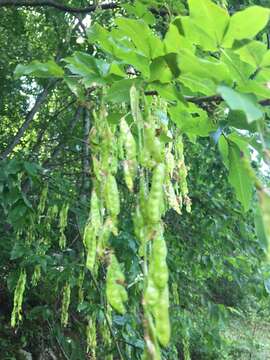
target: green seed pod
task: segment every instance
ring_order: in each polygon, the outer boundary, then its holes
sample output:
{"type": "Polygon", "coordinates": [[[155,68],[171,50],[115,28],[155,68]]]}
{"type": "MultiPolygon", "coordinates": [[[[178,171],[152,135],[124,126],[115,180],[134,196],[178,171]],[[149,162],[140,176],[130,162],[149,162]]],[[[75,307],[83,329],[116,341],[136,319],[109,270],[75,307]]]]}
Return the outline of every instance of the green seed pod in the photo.
{"type": "Polygon", "coordinates": [[[38,213],[41,214],[44,212],[45,207],[47,198],[48,190],[48,185],[46,185],[44,189],[42,191],[39,204],[38,207],[38,213]]]}
{"type": "Polygon", "coordinates": [[[70,286],[67,282],[63,289],[62,307],[61,312],[61,322],[62,326],[66,327],[68,322],[69,314],[68,316],[68,311],[70,303],[70,300],[71,290],[70,286]]]}
{"type": "Polygon", "coordinates": [[[164,162],[164,149],[160,141],[156,136],[155,132],[155,128],[152,123],[151,125],[146,123],[144,127],[144,145],[146,149],[157,163],[161,163],[164,162]]]}
{"type": "Polygon", "coordinates": [[[87,343],[87,352],[90,352],[92,360],[96,360],[96,355],[97,339],[96,332],[96,320],[94,316],[93,318],[89,318],[88,324],[86,329],[87,343]]]}
{"type": "Polygon", "coordinates": [[[137,170],[137,162],[136,158],[137,154],[137,147],[136,142],[131,132],[129,127],[124,118],[122,118],[120,123],[121,137],[123,140],[124,147],[125,151],[126,159],[124,162],[124,170],[125,180],[128,188],[131,192],[133,189],[133,181],[136,176],[137,170]]]}
{"type": "Polygon", "coordinates": [[[17,322],[22,320],[22,316],[21,312],[22,310],[23,296],[25,290],[26,282],[26,273],[24,269],[21,269],[20,275],[15,289],[14,296],[13,305],[13,309],[11,319],[11,326],[14,327],[16,326],[17,322]]]}
{"type": "Polygon", "coordinates": [[[79,304],[83,303],[84,299],[84,291],[83,286],[85,274],[84,270],[81,270],[79,274],[77,285],[78,287],[78,304],[79,304]]]}
{"type": "Polygon", "coordinates": [[[111,254],[110,264],[107,271],[106,284],[106,293],[107,299],[110,305],[117,311],[122,314],[124,314],[126,310],[124,304],[127,300],[127,293],[124,287],[125,278],[122,272],[119,264],[114,254],[111,254]]]}
{"type": "Polygon", "coordinates": [[[109,213],[112,217],[112,218],[116,218],[118,215],[120,211],[120,202],[118,189],[116,180],[114,176],[110,174],[107,177],[105,184],[104,191],[104,192],[106,207],[109,213]]]}
{"type": "Polygon", "coordinates": [[[168,312],[169,304],[169,298],[168,289],[167,285],[163,291],[162,291],[160,295],[160,299],[158,304],[155,308],[154,310],[155,324],[156,329],[157,337],[159,341],[162,346],[167,346],[169,342],[170,338],[170,335],[171,331],[170,327],[169,310],[168,312]]]}
{"type": "Polygon", "coordinates": [[[169,206],[173,209],[179,214],[181,214],[181,211],[178,197],[176,196],[174,188],[170,180],[166,185],[166,193],[168,201],[169,206]]]}
{"type": "Polygon", "coordinates": [[[148,278],[148,283],[145,291],[144,298],[145,304],[150,307],[153,307],[157,305],[159,300],[160,293],[156,285],[150,276],[148,278]]]}
{"type": "Polygon", "coordinates": [[[66,246],[66,237],[63,231],[62,233],[61,231],[59,241],[59,245],[60,249],[64,249],[66,246]]]}
{"type": "Polygon", "coordinates": [[[34,286],[35,287],[38,283],[40,279],[41,275],[41,267],[42,266],[38,265],[36,266],[35,267],[34,272],[32,276],[31,281],[32,286],[34,286]]]}
{"type": "Polygon", "coordinates": [[[161,218],[163,198],[163,186],[165,178],[165,165],[163,164],[158,164],[154,170],[152,179],[152,183],[150,192],[147,204],[147,216],[149,221],[154,224],[159,222],[161,218]]]}
{"type": "Polygon", "coordinates": [[[157,335],[156,331],[151,314],[145,309],[144,320],[144,333],[145,345],[145,350],[143,355],[143,359],[157,360],[161,360],[161,354],[159,345],[157,339],[157,335]]]}
{"type": "Polygon", "coordinates": [[[99,199],[98,197],[95,189],[92,190],[91,198],[91,202],[90,217],[91,224],[96,231],[96,232],[99,231],[99,230],[101,226],[101,222],[100,205],[99,199]]]}
{"type": "Polygon", "coordinates": [[[64,204],[60,211],[59,225],[60,231],[62,231],[66,228],[67,224],[67,217],[69,208],[69,204],[64,204]]]}
{"type": "Polygon", "coordinates": [[[91,271],[93,271],[95,263],[96,255],[96,248],[97,244],[96,231],[92,224],[88,223],[85,228],[83,241],[86,248],[87,254],[86,267],[91,271]]]}

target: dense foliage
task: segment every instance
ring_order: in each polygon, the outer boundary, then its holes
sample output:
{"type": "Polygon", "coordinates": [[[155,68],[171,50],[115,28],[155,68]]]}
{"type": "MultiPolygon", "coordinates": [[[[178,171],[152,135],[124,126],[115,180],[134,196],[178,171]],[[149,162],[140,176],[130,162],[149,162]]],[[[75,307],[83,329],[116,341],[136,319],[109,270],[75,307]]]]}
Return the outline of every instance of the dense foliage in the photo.
{"type": "Polygon", "coordinates": [[[269,143],[270,67],[268,24],[270,12],[268,1],[218,1],[202,0],[156,1],[140,0],[108,3],[77,1],[0,1],[0,41],[2,52],[0,59],[0,136],[0,212],[1,232],[0,255],[0,347],[3,360],[24,358],[49,359],[238,359],[237,348],[225,336],[229,318],[236,314],[247,317],[250,312],[261,318],[266,312],[269,299],[270,213],[270,196],[268,190],[269,143]]]}

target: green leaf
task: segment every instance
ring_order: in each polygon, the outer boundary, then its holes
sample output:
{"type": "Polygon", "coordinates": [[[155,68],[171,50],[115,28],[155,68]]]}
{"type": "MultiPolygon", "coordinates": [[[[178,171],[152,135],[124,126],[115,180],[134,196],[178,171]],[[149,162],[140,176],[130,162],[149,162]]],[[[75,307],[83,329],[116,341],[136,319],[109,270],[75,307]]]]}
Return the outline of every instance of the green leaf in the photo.
{"type": "Polygon", "coordinates": [[[162,83],[169,83],[174,77],[166,60],[163,56],[158,58],[154,59],[150,66],[150,81],[159,81],[162,83]]]}
{"type": "Polygon", "coordinates": [[[187,134],[187,135],[192,137],[197,136],[205,137],[209,135],[209,133],[215,130],[216,126],[209,118],[206,112],[195,105],[191,103],[187,105],[179,101],[176,106],[171,106],[169,109],[169,113],[172,120],[182,132],[187,134]]]}
{"type": "Polygon", "coordinates": [[[245,62],[250,64],[251,65],[255,68],[259,67],[265,55],[267,50],[267,46],[261,42],[257,41],[252,41],[236,50],[236,53],[240,54],[240,59],[245,62]]]}
{"type": "Polygon", "coordinates": [[[59,78],[63,77],[64,73],[63,69],[59,66],[52,60],[47,61],[49,62],[43,63],[42,63],[38,61],[34,61],[31,63],[27,65],[22,65],[20,64],[16,66],[14,73],[14,75],[16,79],[21,77],[22,76],[30,75],[36,77],[45,78],[52,77],[59,78]]]}
{"type": "Polygon", "coordinates": [[[186,38],[182,35],[180,33],[176,25],[174,24],[170,24],[169,28],[165,36],[164,40],[164,44],[165,52],[168,53],[179,53],[180,49],[186,48],[190,50],[192,50],[192,43],[186,38]]]}
{"type": "Polygon", "coordinates": [[[134,84],[138,89],[139,84],[138,80],[129,79],[125,79],[114,83],[111,87],[107,93],[105,97],[107,101],[111,101],[113,103],[129,102],[130,98],[130,89],[134,84]]]}
{"type": "Polygon", "coordinates": [[[154,15],[150,12],[149,11],[147,6],[143,4],[139,1],[135,1],[133,5],[127,4],[123,4],[123,8],[130,14],[133,14],[140,19],[144,20],[147,24],[152,25],[155,23],[155,19],[154,15]]]}
{"type": "Polygon", "coordinates": [[[221,45],[224,34],[230,20],[228,12],[225,9],[218,6],[212,1],[208,0],[188,0],[189,9],[191,18],[197,26],[203,30],[207,35],[213,39],[216,49],[221,45]]]}
{"type": "Polygon", "coordinates": [[[202,94],[208,96],[214,95],[216,92],[216,85],[213,80],[194,75],[192,73],[188,73],[186,74],[181,74],[180,79],[179,77],[180,82],[194,93],[197,94],[202,94]]]}
{"type": "Polygon", "coordinates": [[[242,153],[237,145],[233,143],[230,143],[229,148],[229,152],[228,156],[229,160],[229,181],[235,190],[237,199],[239,200],[242,205],[245,212],[249,210],[252,197],[253,184],[248,172],[242,160],[242,153]]]}
{"type": "Polygon", "coordinates": [[[182,74],[184,75],[188,74],[189,75],[198,77],[202,79],[206,79],[207,81],[211,80],[219,84],[222,82],[225,82],[232,85],[232,78],[227,65],[222,62],[221,61],[209,56],[207,59],[198,57],[191,53],[191,52],[183,49],[178,57],[178,64],[181,72],[180,79],[182,74]]]}
{"type": "Polygon", "coordinates": [[[227,103],[229,107],[233,110],[239,110],[244,112],[246,116],[248,123],[261,119],[264,116],[258,104],[254,95],[248,94],[243,94],[236,91],[226,86],[222,85],[217,88],[218,92],[227,103]]]}
{"type": "Polygon", "coordinates": [[[182,17],[181,19],[181,23],[183,28],[186,40],[190,42],[192,44],[198,45],[203,49],[206,51],[216,51],[217,49],[215,39],[212,38],[205,30],[198,26],[198,25],[192,18],[188,17],[182,17]]]}
{"type": "Polygon", "coordinates": [[[247,130],[253,132],[257,131],[257,124],[254,122],[250,124],[251,123],[248,123],[245,115],[242,111],[236,110],[230,110],[230,111],[227,118],[228,124],[229,125],[234,127],[238,129],[242,129],[247,130]]]}
{"type": "Polygon", "coordinates": [[[232,47],[235,40],[250,39],[254,38],[268,23],[269,19],[270,10],[259,6],[252,6],[242,11],[237,12],[231,17],[228,30],[226,34],[222,45],[225,47],[232,47]]]}
{"type": "Polygon", "coordinates": [[[146,24],[144,21],[124,18],[119,18],[115,20],[115,22],[119,29],[121,34],[129,37],[132,42],[135,46],[136,52],[148,58],[154,59],[156,57],[164,55],[163,46],[162,41],[156,36],[154,34],[146,24]]]}
{"type": "Polygon", "coordinates": [[[227,50],[222,50],[222,54],[220,60],[224,63],[225,63],[228,68],[231,77],[234,82],[237,82],[237,84],[244,85],[246,84],[247,80],[254,72],[256,70],[255,67],[245,62],[240,59],[240,55],[238,54],[234,51],[230,49],[225,49],[227,50]]]}
{"type": "Polygon", "coordinates": [[[225,168],[229,168],[229,147],[228,142],[225,137],[226,136],[222,136],[224,135],[220,136],[218,143],[218,147],[220,152],[221,153],[224,164],[227,167],[225,168]]]}

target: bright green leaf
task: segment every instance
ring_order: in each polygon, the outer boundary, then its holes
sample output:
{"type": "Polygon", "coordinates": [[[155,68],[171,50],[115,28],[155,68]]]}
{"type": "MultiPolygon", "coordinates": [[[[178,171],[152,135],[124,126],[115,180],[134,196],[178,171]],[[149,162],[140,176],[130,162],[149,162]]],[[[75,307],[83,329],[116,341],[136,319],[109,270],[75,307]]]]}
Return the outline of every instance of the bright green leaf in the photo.
{"type": "Polygon", "coordinates": [[[245,212],[249,210],[252,197],[253,184],[248,172],[243,163],[242,158],[243,155],[238,146],[234,143],[230,143],[229,150],[229,181],[235,190],[237,199],[239,200],[242,205],[245,212]]]}
{"type": "Polygon", "coordinates": [[[225,36],[223,43],[223,47],[232,47],[235,40],[250,39],[254,38],[267,24],[269,20],[270,10],[259,6],[251,6],[251,7],[235,13],[231,18],[228,30],[225,36]]]}
{"type": "Polygon", "coordinates": [[[247,118],[248,123],[261,119],[263,116],[263,114],[256,100],[255,96],[248,94],[243,94],[236,91],[226,86],[220,85],[217,90],[218,92],[227,103],[229,107],[233,110],[239,110],[244,112],[247,118]]]}

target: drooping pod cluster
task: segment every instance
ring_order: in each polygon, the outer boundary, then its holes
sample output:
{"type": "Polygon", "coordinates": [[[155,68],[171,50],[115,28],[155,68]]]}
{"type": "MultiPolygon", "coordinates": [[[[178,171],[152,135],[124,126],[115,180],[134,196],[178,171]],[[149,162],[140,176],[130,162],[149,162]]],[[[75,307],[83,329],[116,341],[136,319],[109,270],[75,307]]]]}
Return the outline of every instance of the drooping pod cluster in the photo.
{"type": "Polygon", "coordinates": [[[157,98],[151,103],[140,96],[138,90],[133,86],[130,92],[130,99],[131,111],[116,124],[109,122],[104,104],[98,114],[93,113],[93,121],[90,133],[91,160],[93,170],[90,212],[84,231],[83,240],[86,252],[86,266],[91,272],[95,272],[98,265],[98,260],[102,258],[107,260],[106,293],[108,303],[119,313],[124,313],[127,294],[124,275],[113,249],[110,249],[109,238],[111,234],[118,235],[118,218],[121,208],[121,193],[118,180],[122,173],[127,188],[137,199],[133,215],[134,231],[140,245],[139,255],[143,258],[144,266],[144,290],[143,299],[145,338],[146,346],[144,358],[157,360],[161,358],[159,346],[167,346],[170,337],[168,271],[166,260],[167,248],[163,233],[164,229],[162,217],[170,207],[180,214],[183,202],[190,212],[190,201],[188,197],[187,176],[181,134],[172,134],[168,129],[168,121],[166,103],[157,98]]]}

